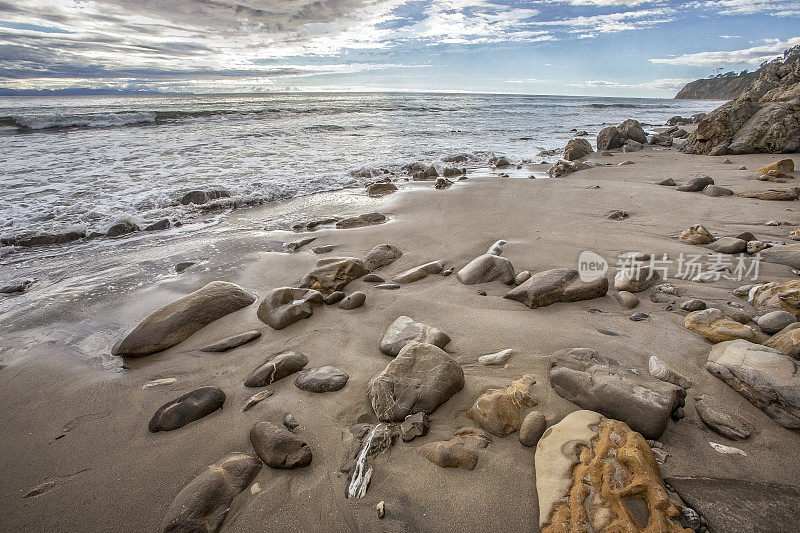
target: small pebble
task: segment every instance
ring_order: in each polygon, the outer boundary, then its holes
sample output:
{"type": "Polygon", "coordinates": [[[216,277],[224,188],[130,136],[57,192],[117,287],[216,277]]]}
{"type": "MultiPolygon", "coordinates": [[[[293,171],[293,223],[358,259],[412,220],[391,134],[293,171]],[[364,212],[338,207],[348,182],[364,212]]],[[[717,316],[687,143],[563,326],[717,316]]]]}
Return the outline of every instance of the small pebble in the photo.
{"type": "Polygon", "coordinates": [[[439,274],[443,277],[446,277],[450,275],[454,272],[454,269],[453,268],[449,268],[444,270],[439,274]]]}
{"type": "Polygon", "coordinates": [[[291,413],[287,413],[284,418],[283,424],[288,430],[293,431],[300,425],[295,418],[291,413]]]}
{"type": "Polygon", "coordinates": [[[378,516],[379,519],[383,519],[385,516],[385,501],[381,501],[376,505],[376,509],[378,516]]]}
{"type": "Polygon", "coordinates": [[[482,296],[486,296],[487,295],[486,291],[480,290],[476,292],[478,293],[477,294],[482,296]]]}
{"type": "Polygon", "coordinates": [[[629,316],[629,319],[633,321],[641,321],[645,320],[649,318],[649,315],[645,313],[638,312],[633,314],[629,316]]]}
{"type": "Polygon", "coordinates": [[[400,289],[400,285],[396,283],[382,283],[384,284],[379,284],[374,286],[374,288],[378,289],[395,290],[400,289]]]}

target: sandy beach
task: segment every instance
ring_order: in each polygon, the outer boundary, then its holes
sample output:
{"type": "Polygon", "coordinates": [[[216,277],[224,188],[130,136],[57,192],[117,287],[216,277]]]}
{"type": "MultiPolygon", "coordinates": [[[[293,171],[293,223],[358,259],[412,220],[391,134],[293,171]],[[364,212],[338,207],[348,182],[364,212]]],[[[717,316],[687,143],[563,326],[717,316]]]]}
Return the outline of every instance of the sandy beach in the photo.
{"type": "MultiPolygon", "coordinates": [[[[4,504],[4,528],[10,531],[156,531],[180,489],[208,466],[233,451],[253,454],[248,431],[264,419],[280,425],[288,412],[300,423],[295,432],[314,453],[310,466],[289,471],[263,467],[253,481],[260,490],[246,489],[234,499],[222,531],[537,531],[539,522],[534,450],[521,444],[517,434],[497,438],[479,452],[476,469],[440,468],[414,451],[420,444],[449,439],[457,428],[474,425],[465,412],[486,390],[506,387],[526,374],[536,378],[530,392],[536,408],[551,426],[579,408],[556,393],[547,381],[551,355],[560,350],[586,346],[646,375],[653,354],[694,383],[686,393],[685,418],[670,421],[660,440],[669,456],[660,467],[664,480],[699,476],[770,484],[771,488],[796,485],[800,470],[796,457],[800,435],[781,426],[704,368],[712,343],[685,327],[680,302],[697,297],[713,308],[737,300],[732,291],[753,281],[722,280],[709,283],[667,278],[679,293],[678,303],[650,301],[650,290],[638,294],[641,303],[633,310],[624,308],[611,296],[532,309],[503,297],[510,289],[499,281],[466,286],[453,276],[432,275],[387,291],[359,279],[348,284],[344,292],[364,291],[366,304],[347,311],[332,305],[314,307],[313,316],[276,331],[256,318],[258,303],[272,288],[296,285],[321,257],[364,257],[376,244],[393,244],[403,256],[374,273],[388,280],[408,268],[439,260],[457,271],[502,238],[503,254],[518,272],[577,267],[580,252],[593,251],[609,261],[612,280],[618,255],[634,250],[656,255],[709,254],[710,249],[677,241],[680,232],[698,223],[720,237],[749,231],[764,242],[790,243],[789,234],[799,222],[797,202],[769,201],[733,196],[711,197],[655,184],[668,177],[683,184],[699,173],[734,191],[793,186],[752,180],[754,169],[790,156],[761,154],[709,157],[649,146],[640,152],[585,157],[602,165],[550,180],[474,175],[441,191],[430,182],[398,182],[399,192],[370,199],[362,189],[347,189],[315,202],[301,199],[239,212],[221,227],[194,236],[154,257],[120,256],[120,279],[136,280],[140,268],[167,268],[180,260],[206,259],[202,264],[144,287],[132,282],[125,294],[49,304],[15,318],[0,351],[1,452],[6,461],[0,499],[4,504]],[[430,414],[430,433],[406,443],[399,438],[390,449],[371,458],[372,478],[365,498],[346,499],[347,476],[341,473],[351,449],[353,425],[378,422],[367,395],[369,383],[392,359],[377,349],[387,327],[402,314],[442,330],[452,338],[444,350],[464,369],[464,388],[430,414]],[[113,345],[150,312],[215,280],[232,282],[259,295],[257,302],[215,321],[176,346],[156,354],[124,360],[110,355],[113,345]],[[350,376],[343,390],[321,394],[297,389],[294,374],[268,386],[275,393],[244,413],[241,407],[257,389],[243,387],[249,373],[271,356],[290,349],[308,356],[308,368],[332,364],[350,376]],[[223,408],[174,431],[148,432],[148,420],[163,403],[203,386],[219,387],[227,394],[223,408]],[[309,233],[269,227],[277,209],[288,223],[314,217],[379,212],[389,217],[386,223],[351,229],[325,227],[309,233]],[[711,431],[699,419],[693,405],[701,394],[713,406],[743,418],[754,430],[751,438],[733,442],[711,431]],[[198,351],[208,343],[249,330],[261,330],[260,338],[222,354],[198,351]],[[477,358],[506,349],[514,350],[506,365],[484,366],[477,358]],[[306,237],[317,239],[294,253],[272,251],[275,242],[294,242],[306,237]],[[747,456],[719,454],[708,442],[737,447],[747,456]],[[160,378],[175,378],[174,383],[143,389],[143,385],[160,378]],[[330,254],[314,254],[312,246],[334,245],[330,254]],[[606,218],[615,209],[630,214],[623,221],[606,218]],[[385,518],[378,519],[375,505],[385,501],[385,518]],[[650,315],[640,322],[628,319],[634,311],[650,315]],[[791,225],[767,226],[767,221],[786,221],[791,225]]],[[[758,283],[797,279],[790,266],[761,262],[758,283]]],[[[766,513],[788,525],[799,517],[790,498],[766,513]]],[[[741,512],[699,500],[712,531],[719,515],[741,512]]],[[[548,166],[531,165],[521,171],[543,173],[548,166]]]]}

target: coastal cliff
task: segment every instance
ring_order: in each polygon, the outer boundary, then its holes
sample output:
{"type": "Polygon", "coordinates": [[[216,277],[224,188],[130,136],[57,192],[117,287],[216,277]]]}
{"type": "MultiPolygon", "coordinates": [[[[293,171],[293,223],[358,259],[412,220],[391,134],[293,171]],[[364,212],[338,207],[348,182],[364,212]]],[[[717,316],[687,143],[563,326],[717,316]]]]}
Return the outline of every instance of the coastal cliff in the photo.
{"type": "Polygon", "coordinates": [[[740,96],[750,85],[757,78],[758,72],[744,72],[737,75],[733,73],[716,77],[701,79],[686,84],[678,93],[674,99],[695,99],[718,100],[731,100],[740,96]]]}

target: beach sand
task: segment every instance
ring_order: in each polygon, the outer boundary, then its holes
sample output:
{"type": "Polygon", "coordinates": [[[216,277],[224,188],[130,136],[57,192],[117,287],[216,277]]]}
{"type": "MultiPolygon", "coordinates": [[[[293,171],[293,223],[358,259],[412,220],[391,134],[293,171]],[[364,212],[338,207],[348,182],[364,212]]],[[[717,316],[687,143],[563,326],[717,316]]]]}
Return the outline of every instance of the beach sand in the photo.
{"type": "MultiPolygon", "coordinates": [[[[663,476],[709,476],[794,485],[800,475],[800,434],[781,427],[704,368],[711,343],[683,326],[686,312],[651,302],[644,292],[636,310],[623,309],[612,296],[536,309],[502,298],[509,288],[498,281],[470,286],[436,274],[389,292],[357,279],[346,288],[367,293],[366,305],[347,312],[332,306],[317,307],[312,317],[275,332],[256,318],[257,303],[218,320],[168,351],[129,361],[125,370],[109,354],[113,344],[149,312],[216,279],[233,282],[264,296],[271,288],[295,285],[319,258],[331,256],[363,257],[373,246],[387,242],[404,251],[401,259],[377,272],[384,278],[435,259],[459,269],[499,239],[507,240],[503,253],[518,271],[576,267],[580,251],[594,251],[612,263],[620,253],[637,250],[655,254],[707,254],[709,250],[677,241],[680,231],[698,222],[719,236],[750,231],[764,241],[786,241],[793,226],[765,226],[766,220],[800,222],[798,202],[780,202],[679,192],[655,183],[669,177],[683,183],[699,172],[734,190],[792,185],[752,181],[752,170],[785,156],[758,154],[725,158],[683,155],[676,150],[647,148],[640,152],[588,159],[611,164],[553,179],[472,178],[435,191],[431,182],[399,184],[400,192],[374,200],[356,189],[330,195],[330,204],[284,204],[285,218],[301,212],[354,214],[377,211],[390,217],[386,224],[346,230],[326,228],[310,233],[317,241],[292,254],[266,251],[268,240],[296,241],[307,234],[265,229],[276,208],[246,210],[214,232],[216,253],[204,267],[108,298],[47,308],[17,322],[5,340],[0,379],[3,529],[10,531],[156,531],[176,493],[207,466],[233,451],[253,453],[247,432],[259,420],[280,422],[291,412],[301,425],[296,432],[314,451],[311,466],[295,470],[262,469],[255,479],[262,491],[246,490],[235,499],[222,531],[538,531],[534,449],[520,444],[517,434],[492,440],[473,471],[440,468],[414,452],[424,442],[449,439],[457,428],[474,425],[465,413],[479,395],[531,373],[537,380],[531,394],[550,426],[578,408],[552,391],[548,381],[549,356],[561,348],[588,347],[647,373],[647,360],[654,354],[694,382],[687,395],[684,420],[670,422],[661,440],[670,456],[661,467],[663,476]],[[401,441],[370,460],[375,472],[365,498],[345,499],[346,476],[340,474],[350,447],[352,425],[377,421],[366,394],[369,381],[391,360],[377,349],[384,331],[400,314],[440,328],[453,338],[446,350],[465,370],[465,387],[431,414],[431,433],[408,443],[401,441]],[[315,394],[296,388],[292,375],[269,386],[276,393],[245,413],[241,407],[256,390],[243,387],[245,377],[268,357],[290,348],[308,356],[309,366],[334,365],[350,375],[347,385],[338,392],[315,394]],[[223,408],[176,431],[148,433],[147,422],[160,405],[192,389],[211,385],[222,388],[228,396],[223,408]],[[692,405],[702,393],[715,404],[746,419],[757,431],[750,439],[732,443],[703,426],[692,405]],[[203,353],[196,349],[216,340],[255,328],[264,332],[260,339],[225,353],[203,353]],[[482,366],[477,357],[508,348],[515,350],[506,366],[482,366]],[[747,457],[721,455],[708,441],[739,447],[747,457]],[[142,390],[143,384],[158,378],[177,378],[175,383],[142,390]],[[613,210],[626,210],[631,216],[619,222],[605,218],[613,210]],[[314,255],[310,246],[336,245],[329,255],[314,255]],[[380,521],[373,507],[385,500],[386,516],[380,521]],[[627,319],[635,311],[651,315],[641,323],[627,319]],[[37,486],[39,495],[23,497],[37,486]]],[[[670,278],[684,298],[701,298],[712,307],[735,299],[732,290],[748,281],[726,280],[705,284],[670,278]]],[[[761,263],[760,281],[797,279],[788,266],[761,263]]],[[[167,258],[193,253],[210,244],[188,236],[186,245],[167,258]]],[[[132,260],[127,275],[135,279],[140,263],[132,260]]]]}

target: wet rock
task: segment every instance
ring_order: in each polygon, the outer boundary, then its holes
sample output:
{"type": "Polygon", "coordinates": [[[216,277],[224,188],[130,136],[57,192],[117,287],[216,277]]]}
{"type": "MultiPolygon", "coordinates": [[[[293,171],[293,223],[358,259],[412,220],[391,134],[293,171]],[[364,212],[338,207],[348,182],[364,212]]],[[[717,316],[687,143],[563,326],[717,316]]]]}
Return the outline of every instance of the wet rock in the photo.
{"type": "Polygon", "coordinates": [[[207,352],[224,352],[238,347],[257,339],[261,336],[261,332],[257,330],[250,331],[228,337],[200,348],[200,351],[207,352]]]}
{"type": "Polygon", "coordinates": [[[792,201],[797,199],[800,194],[800,188],[794,187],[787,188],[758,189],[739,192],[737,195],[744,198],[753,198],[770,201],[792,201]]]}
{"type": "Polygon", "coordinates": [[[538,411],[531,411],[523,420],[519,430],[519,439],[521,444],[528,447],[535,447],[546,429],[546,420],[544,415],[538,411]]]}
{"type": "Polygon", "coordinates": [[[397,356],[405,345],[412,341],[423,343],[431,344],[440,348],[444,348],[450,341],[450,337],[445,333],[437,328],[415,321],[407,316],[400,316],[389,326],[380,343],[380,349],[384,354],[392,356],[397,356]]]}
{"type": "Polygon", "coordinates": [[[681,309],[691,312],[696,311],[702,310],[708,308],[705,302],[699,299],[691,299],[686,301],[681,305],[681,309]]]}
{"type": "Polygon", "coordinates": [[[594,167],[594,163],[588,162],[575,161],[571,162],[567,161],[559,161],[548,169],[547,173],[552,178],[562,177],[572,172],[592,168],[594,167]]]}
{"type": "Polygon", "coordinates": [[[536,381],[532,375],[526,375],[511,384],[506,390],[493,389],[488,391],[480,396],[467,412],[467,416],[474,421],[476,425],[495,435],[504,437],[517,431],[520,426],[520,409],[524,406],[533,407],[535,403],[530,395],[530,389],[536,381]]]}
{"type": "Polygon", "coordinates": [[[62,233],[41,233],[36,235],[17,238],[6,238],[0,239],[1,244],[12,246],[10,245],[28,247],[58,244],[64,244],[87,237],[86,233],[82,231],[70,231],[62,233]]]}
{"type": "Polygon", "coordinates": [[[393,281],[400,283],[411,283],[423,279],[429,275],[434,274],[438,274],[444,269],[444,261],[434,261],[406,270],[393,277],[393,281]]]}
{"type": "Polygon", "coordinates": [[[260,320],[275,330],[280,330],[302,319],[307,318],[313,314],[313,306],[324,304],[324,297],[322,293],[316,290],[301,288],[282,287],[270,291],[261,303],[257,311],[257,315],[260,320]]]}
{"type": "Polygon", "coordinates": [[[536,482],[539,504],[539,530],[545,533],[570,530],[568,524],[586,524],[585,531],[649,531],[651,527],[663,532],[683,532],[679,522],[680,511],[677,504],[670,500],[652,451],[645,440],[623,422],[606,418],[597,413],[583,410],[571,413],[556,425],[550,427],[539,441],[535,454],[536,482]]]}
{"type": "Polygon", "coordinates": [[[256,423],[250,430],[250,439],[254,449],[263,462],[272,468],[281,469],[290,469],[306,467],[311,463],[313,455],[309,446],[299,437],[284,428],[267,421],[256,423]]]}
{"type": "Polygon", "coordinates": [[[800,429],[800,369],[797,361],[771,348],[742,340],[719,343],[711,349],[706,365],[706,369],[731,387],[782,426],[788,429],[800,429]]]}
{"type": "Polygon", "coordinates": [[[789,325],[765,341],[764,345],[777,350],[793,359],[800,360],[800,323],[795,323],[789,325]]]}
{"type": "Polygon", "coordinates": [[[708,248],[719,253],[728,254],[736,254],[745,252],[747,248],[747,242],[741,239],[738,239],[734,237],[722,237],[717,240],[712,242],[707,245],[708,248]]]}
{"type": "Polygon", "coordinates": [[[436,182],[434,186],[435,190],[440,190],[448,188],[453,185],[453,182],[446,178],[437,178],[436,182]]]}
{"type": "Polygon", "coordinates": [[[153,231],[160,231],[168,229],[171,227],[171,223],[169,219],[163,219],[156,222],[146,226],[142,229],[147,232],[153,231]]]}
{"type": "Polygon", "coordinates": [[[265,362],[250,373],[243,384],[247,387],[265,387],[277,381],[302,369],[308,362],[308,358],[303,354],[293,351],[286,351],[279,354],[270,360],[265,362]]]}
{"type": "Polygon", "coordinates": [[[613,294],[614,298],[624,307],[628,309],[634,308],[638,306],[640,302],[638,298],[632,293],[627,291],[620,291],[613,294]]]}
{"type": "Polygon", "coordinates": [[[529,279],[506,294],[504,298],[518,301],[533,309],[550,305],[559,302],[572,302],[597,298],[605,295],[608,289],[608,279],[603,277],[587,282],[581,280],[577,271],[572,269],[554,269],[535,274],[529,279]]]}
{"type": "Polygon", "coordinates": [[[754,342],[760,342],[760,335],[751,327],[724,317],[723,312],[715,307],[693,312],[686,316],[684,324],[686,328],[703,336],[713,343],[718,343],[738,339],[743,339],[754,342]]]}
{"type": "Polygon", "coordinates": [[[732,190],[722,187],[715,185],[707,185],[702,191],[703,194],[710,197],[718,197],[731,196],[735,193],[732,190]]]}
{"type": "Polygon", "coordinates": [[[499,168],[510,166],[511,166],[511,163],[506,156],[500,156],[492,159],[491,163],[495,166],[499,168]]]}
{"type": "Polygon", "coordinates": [[[312,242],[316,240],[316,237],[308,237],[310,238],[305,238],[298,241],[287,243],[283,246],[287,252],[294,252],[299,250],[303,247],[312,242]]]}
{"type": "Polygon", "coordinates": [[[663,361],[656,356],[651,356],[648,364],[648,368],[650,375],[657,379],[688,389],[692,386],[692,382],[687,378],[676,371],[669,369],[663,361]]]}
{"type": "Polygon", "coordinates": [[[598,151],[604,151],[622,147],[626,139],[616,127],[613,126],[602,129],[598,134],[596,143],[598,151]]]}
{"type": "Polygon", "coordinates": [[[641,124],[637,121],[632,119],[628,119],[621,123],[617,128],[619,132],[625,139],[640,143],[645,143],[647,139],[641,124]]]}
{"type": "Polygon", "coordinates": [[[364,305],[366,298],[366,294],[359,291],[357,291],[352,293],[345,298],[339,303],[338,308],[345,310],[350,310],[358,308],[364,305]]]}
{"type": "Polygon", "coordinates": [[[225,392],[216,387],[203,387],[184,394],[159,408],[149,422],[148,429],[152,434],[161,431],[171,431],[180,428],[221,408],[226,398],[225,392]]]}
{"type": "Polygon", "coordinates": [[[414,341],[408,343],[383,371],[370,382],[368,395],[373,408],[381,421],[390,422],[404,421],[406,416],[419,412],[431,413],[464,386],[464,371],[447,353],[437,346],[414,341]]]}
{"type": "Polygon", "coordinates": [[[35,282],[32,280],[23,280],[21,281],[16,281],[4,286],[0,287],[0,294],[19,294],[24,292],[35,282]]]}
{"type": "Polygon", "coordinates": [[[112,355],[130,357],[144,356],[164,350],[181,342],[212,322],[242,308],[247,307],[255,301],[255,296],[234,284],[220,281],[215,281],[153,312],[144,319],[125,337],[112,348],[112,355]]]}
{"type": "Polygon", "coordinates": [[[594,152],[591,145],[587,139],[573,139],[568,142],[564,150],[563,159],[570,161],[574,161],[594,152]]]}
{"type": "Polygon", "coordinates": [[[348,257],[340,258],[327,258],[318,260],[312,270],[301,280],[300,287],[316,290],[326,295],[335,291],[339,291],[344,289],[348,283],[360,277],[369,273],[360,259],[348,257]]]}
{"type": "Polygon", "coordinates": [[[508,285],[513,284],[515,279],[514,268],[509,260],[498,255],[488,253],[477,257],[461,269],[456,275],[461,284],[470,285],[484,283],[493,281],[497,279],[508,285]]]}
{"type": "Polygon", "coordinates": [[[759,317],[758,316],[757,323],[758,325],[764,333],[771,335],[777,333],[789,325],[798,321],[797,317],[793,314],[786,311],[773,311],[759,317]]]}
{"type": "Polygon", "coordinates": [[[217,190],[203,191],[197,190],[195,191],[191,191],[183,195],[180,200],[180,204],[183,205],[197,204],[199,205],[204,204],[212,200],[223,198],[230,198],[230,192],[223,190],[217,190]]]}
{"type": "Polygon", "coordinates": [[[713,235],[702,225],[695,225],[683,231],[679,237],[680,241],[685,243],[699,245],[711,243],[714,239],[713,235]]]}
{"type": "Polygon", "coordinates": [[[698,192],[703,190],[706,186],[710,185],[714,185],[714,181],[711,177],[707,176],[696,176],[686,184],[676,187],[676,191],[687,192],[698,192]]]}
{"type": "Polygon", "coordinates": [[[363,259],[363,265],[368,271],[373,271],[388,265],[392,263],[402,256],[402,252],[395,246],[388,244],[381,244],[374,247],[363,259]]]}
{"type": "Polygon", "coordinates": [[[345,293],[342,291],[335,291],[325,297],[323,302],[327,305],[333,305],[338,303],[342,301],[345,297],[345,293]]]}
{"type": "Polygon", "coordinates": [[[563,351],[554,355],[550,372],[550,383],[557,394],[579,406],[625,422],[647,438],[656,439],[662,434],[672,413],[684,404],[685,392],[681,387],[648,376],[635,373],[612,359],[594,354],[574,353],[563,351]]]}
{"type": "Polygon", "coordinates": [[[769,247],[768,244],[761,241],[756,240],[752,240],[747,242],[746,247],[746,252],[752,255],[760,252],[769,247]]]}
{"type": "Polygon", "coordinates": [[[614,281],[615,290],[633,293],[641,292],[648,289],[662,279],[659,273],[645,264],[637,264],[627,268],[620,269],[615,276],[614,281]]]}
{"type": "Polygon", "coordinates": [[[427,435],[430,425],[429,416],[424,412],[419,412],[411,415],[408,415],[400,425],[400,434],[403,441],[407,442],[412,440],[417,437],[421,437],[427,435]]]}
{"type": "Polygon", "coordinates": [[[175,270],[177,273],[181,273],[198,263],[191,261],[183,261],[185,262],[180,262],[175,265],[175,270]]]}
{"type": "Polygon", "coordinates": [[[234,498],[249,485],[261,469],[261,462],[254,457],[240,453],[234,453],[224,457],[208,467],[181,490],[170,505],[159,529],[165,533],[211,533],[219,531],[223,524],[234,498]]]}
{"type": "Polygon", "coordinates": [[[748,438],[751,434],[747,424],[742,418],[721,412],[711,407],[705,401],[699,400],[695,404],[696,411],[702,422],[717,433],[731,440],[739,440],[748,438]]]}
{"type": "Polygon", "coordinates": [[[673,178],[667,178],[663,180],[662,180],[657,183],[657,185],[668,186],[677,186],[677,184],[673,178]]]}
{"type": "Polygon", "coordinates": [[[374,183],[367,186],[366,190],[368,195],[372,197],[378,197],[393,193],[399,189],[392,183],[374,183]]]}
{"type": "Polygon", "coordinates": [[[483,365],[498,365],[503,364],[508,361],[514,351],[511,349],[506,349],[501,351],[494,353],[481,356],[478,358],[478,362],[483,365]]]}
{"type": "Polygon", "coordinates": [[[336,229],[349,229],[384,223],[387,219],[384,214],[376,213],[368,213],[355,217],[351,217],[340,220],[336,222],[336,229]]]}
{"type": "Polygon", "coordinates": [[[323,366],[302,372],[298,376],[295,381],[295,385],[300,389],[316,393],[333,392],[342,389],[346,384],[349,378],[348,374],[338,368],[331,366],[323,366]]]}
{"type": "Polygon", "coordinates": [[[123,236],[132,233],[140,231],[139,226],[129,221],[124,221],[113,225],[106,231],[105,236],[111,238],[123,236]]]}

